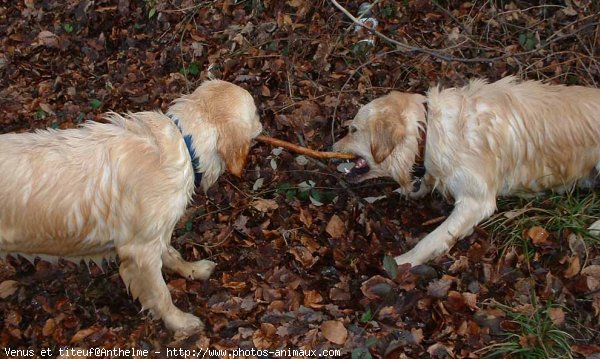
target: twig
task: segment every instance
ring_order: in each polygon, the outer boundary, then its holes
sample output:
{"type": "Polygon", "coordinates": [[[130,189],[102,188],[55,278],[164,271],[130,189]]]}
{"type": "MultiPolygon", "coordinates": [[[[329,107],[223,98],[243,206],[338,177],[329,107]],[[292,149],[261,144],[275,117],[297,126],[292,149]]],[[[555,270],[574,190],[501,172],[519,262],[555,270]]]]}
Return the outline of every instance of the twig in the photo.
{"type": "Polygon", "coordinates": [[[332,152],[325,152],[317,151],[304,147],[293,144],[289,142],[263,135],[259,135],[256,140],[275,146],[282,147],[294,152],[314,158],[325,159],[339,158],[342,159],[354,159],[356,156],[350,153],[332,152]]]}
{"type": "MultiPolygon", "coordinates": [[[[365,15],[370,12],[373,7],[377,5],[380,1],[381,0],[377,0],[367,6],[363,11],[359,11],[359,15],[357,19],[359,20],[363,18],[364,18],[365,15]]],[[[346,31],[349,31],[352,27],[352,25],[349,25],[346,29],[346,31]]]]}

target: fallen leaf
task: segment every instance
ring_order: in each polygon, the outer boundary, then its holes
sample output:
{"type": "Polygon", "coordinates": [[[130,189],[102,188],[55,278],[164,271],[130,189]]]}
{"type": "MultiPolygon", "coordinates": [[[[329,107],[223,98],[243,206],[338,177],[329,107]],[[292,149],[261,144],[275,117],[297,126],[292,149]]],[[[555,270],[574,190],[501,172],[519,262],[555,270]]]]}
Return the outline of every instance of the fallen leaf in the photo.
{"type": "Polygon", "coordinates": [[[431,356],[433,358],[445,358],[449,357],[452,358],[454,357],[453,350],[445,345],[441,343],[436,343],[428,347],[427,351],[431,356]]]}
{"type": "Polygon", "coordinates": [[[438,280],[432,281],[427,287],[427,294],[435,298],[442,298],[446,296],[451,286],[452,281],[443,278],[438,280]]]}
{"type": "Polygon", "coordinates": [[[276,209],[280,207],[279,206],[275,200],[269,199],[257,199],[250,203],[251,206],[260,211],[265,213],[276,209]]]}
{"type": "Polygon", "coordinates": [[[537,246],[551,245],[553,243],[548,240],[549,236],[549,234],[544,228],[537,226],[533,226],[535,227],[530,228],[527,232],[528,237],[531,239],[533,244],[537,246]]]}
{"type": "Polygon", "coordinates": [[[361,288],[362,293],[366,297],[370,299],[375,299],[385,297],[395,286],[394,282],[387,278],[383,277],[379,275],[377,275],[370,278],[366,281],[362,283],[361,288]]]}
{"type": "Polygon", "coordinates": [[[415,344],[420,345],[420,344],[424,338],[423,329],[419,328],[412,328],[411,331],[415,344]]]}
{"type": "Polygon", "coordinates": [[[575,233],[571,233],[568,237],[568,241],[569,247],[572,253],[582,259],[584,259],[587,255],[587,250],[586,245],[581,235],[575,233]]]}
{"type": "Polygon", "coordinates": [[[269,323],[261,323],[260,328],[253,333],[252,340],[254,347],[260,350],[264,350],[269,349],[273,347],[276,341],[276,334],[277,328],[273,324],[269,323]]]}
{"type": "Polygon", "coordinates": [[[569,258],[568,263],[569,261],[569,266],[565,272],[564,277],[568,279],[573,277],[577,275],[580,271],[581,268],[580,261],[579,257],[576,256],[574,257],[569,258]]]}
{"type": "Polygon", "coordinates": [[[330,219],[326,227],[326,231],[331,237],[336,238],[340,238],[344,236],[346,231],[345,226],[343,222],[340,218],[340,217],[334,214],[330,219]]]}
{"type": "Polygon", "coordinates": [[[600,279],[600,265],[591,265],[587,266],[581,270],[581,274],[583,275],[596,277],[600,279]]]}
{"type": "Polygon", "coordinates": [[[47,319],[44,325],[42,330],[42,334],[45,336],[49,336],[53,334],[55,330],[56,326],[56,323],[54,319],[52,318],[48,318],[50,319],[47,319]]]}
{"type": "Polygon", "coordinates": [[[554,325],[559,326],[559,327],[563,325],[565,321],[565,314],[562,308],[558,307],[551,307],[553,308],[548,308],[547,313],[551,320],[554,325]]]}
{"type": "Polygon", "coordinates": [[[299,218],[301,222],[305,225],[305,227],[309,229],[312,225],[312,221],[313,222],[312,216],[309,210],[305,210],[302,208],[300,208],[300,213],[299,218]]]}
{"type": "Polygon", "coordinates": [[[314,290],[309,290],[304,292],[304,298],[303,302],[304,306],[317,309],[321,308],[324,305],[320,304],[323,300],[323,298],[319,292],[314,290]]]}
{"type": "Polygon", "coordinates": [[[600,220],[596,220],[593,224],[588,227],[588,231],[590,235],[599,239],[600,239],[600,220]]]}
{"type": "Polygon", "coordinates": [[[37,39],[39,44],[45,46],[54,48],[58,48],[59,46],[59,39],[57,35],[49,31],[45,30],[43,30],[38,34],[37,39]]]}
{"type": "Polygon", "coordinates": [[[472,293],[468,292],[463,292],[462,295],[464,299],[465,303],[469,309],[475,311],[479,309],[477,306],[477,294],[472,293]]]}
{"type": "Polygon", "coordinates": [[[321,326],[321,331],[323,335],[327,340],[331,342],[339,345],[343,345],[347,340],[348,334],[347,330],[341,322],[336,320],[330,320],[322,323],[321,326]]]}
{"type": "Polygon", "coordinates": [[[305,268],[309,268],[313,266],[319,258],[315,258],[307,248],[302,246],[296,246],[287,251],[292,254],[296,260],[302,264],[305,268]]]}
{"type": "Polygon", "coordinates": [[[19,284],[19,282],[12,280],[6,280],[1,283],[0,284],[0,299],[4,299],[10,296],[15,293],[18,288],[19,284]]]}
{"type": "Polygon", "coordinates": [[[571,350],[576,353],[580,354],[586,357],[592,359],[592,355],[600,353],[600,345],[594,344],[575,344],[571,346],[571,350]]]}
{"type": "Polygon", "coordinates": [[[82,329],[76,332],[73,336],[70,341],[72,344],[81,342],[84,339],[90,335],[96,332],[97,332],[98,328],[96,327],[90,327],[88,328],[82,329]]]}

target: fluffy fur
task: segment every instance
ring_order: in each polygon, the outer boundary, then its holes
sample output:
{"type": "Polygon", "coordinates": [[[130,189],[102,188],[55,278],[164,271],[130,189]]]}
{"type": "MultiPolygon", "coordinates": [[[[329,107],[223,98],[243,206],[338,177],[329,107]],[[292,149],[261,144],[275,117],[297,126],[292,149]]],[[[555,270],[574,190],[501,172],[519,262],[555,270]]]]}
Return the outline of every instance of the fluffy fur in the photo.
{"type": "Polygon", "coordinates": [[[393,177],[400,185],[403,193],[415,198],[422,196],[434,189],[454,199],[455,208],[446,220],[408,252],[395,258],[398,264],[409,263],[416,266],[448,252],[457,240],[471,233],[475,225],[487,218],[496,210],[496,198],[500,195],[518,195],[549,190],[563,191],[577,185],[590,188],[597,181],[600,168],[600,90],[594,88],[555,86],[533,81],[520,82],[512,76],[490,84],[480,78],[461,88],[431,89],[426,96],[396,92],[375,100],[361,108],[350,126],[350,134],[334,144],[335,151],[350,151],[363,158],[368,166],[351,170],[349,179],[356,182],[383,176],[393,177]],[[411,174],[418,152],[419,128],[426,128],[424,163],[426,172],[420,189],[414,193],[411,174]]]}
{"type": "Polygon", "coordinates": [[[170,244],[173,230],[194,193],[194,169],[182,135],[191,135],[199,163],[198,171],[203,174],[202,187],[207,190],[227,168],[234,175],[240,176],[253,138],[262,131],[254,102],[250,94],[242,88],[223,81],[210,81],[204,83],[194,92],[175,101],[167,112],[179,121],[180,130],[171,118],[161,112],[138,112],[123,116],[113,113],[107,115],[108,123],[87,123],[78,129],[38,131],[33,133],[0,135],[0,252],[21,254],[26,256],[61,257],[77,261],[81,259],[100,261],[118,255],[120,261],[119,272],[130,292],[144,307],[163,320],[169,329],[186,333],[196,332],[204,327],[200,319],[175,307],[161,273],[162,266],[190,279],[207,279],[216,264],[207,260],[187,263],[170,244]]]}

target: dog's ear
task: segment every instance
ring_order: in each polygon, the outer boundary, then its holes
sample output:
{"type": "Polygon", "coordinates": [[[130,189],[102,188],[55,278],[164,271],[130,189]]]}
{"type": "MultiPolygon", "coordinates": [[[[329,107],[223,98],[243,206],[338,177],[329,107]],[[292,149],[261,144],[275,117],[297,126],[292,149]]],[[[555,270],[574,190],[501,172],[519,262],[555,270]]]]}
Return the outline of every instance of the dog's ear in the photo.
{"type": "Polygon", "coordinates": [[[237,177],[241,177],[249,151],[251,141],[247,133],[239,124],[234,121],[229,121],[219,127],[219,138],[217,147],[219,153],[226,165],[228,171],[237,177]]]}
{"type": "Polygon", "coordinates": [[[403,139],[405,135],[405,130],[402,117],[397,115],[392,114],[388,111],[384,111],[376,115],[376,117],[369,121],[370,145],[372,155],[376,163],[381,163],[390,155],[396,145],[398,145],[403,139]]]}

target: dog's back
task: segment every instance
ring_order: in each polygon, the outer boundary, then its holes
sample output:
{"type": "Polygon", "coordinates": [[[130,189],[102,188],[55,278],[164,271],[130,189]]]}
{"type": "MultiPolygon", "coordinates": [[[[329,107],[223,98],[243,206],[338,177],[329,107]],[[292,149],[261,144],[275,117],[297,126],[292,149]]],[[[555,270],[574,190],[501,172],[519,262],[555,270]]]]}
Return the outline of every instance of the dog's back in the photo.
{"type": "Polygon", "coordinates": [[[476,170],[468,173],[477,173],[487,184],[487,190],[502,194],[564,188],[577,183],[589,185],[600,168],[600,89],[575,86],[553,86],[534,81],[517,82],[515,78],[509,77],[491,84],[477,79],[461,89],[430,90],[427,148],[429,160],[428,171],[440,179],[461,168],[444,160],[451,152],[454,164],[459,157],[462,164],[476,170]]]}
{"type": "Polygon", "coordinates": [[[158,207],[171,214],[154,218],[176,218],[184,208],[193,190],[191,167],[185,160],[187,153],[177,129],[165,115],[149,112],[132,114],[127,118],[114,114],[110,115],[108,124],[90,123],[76,129],[39,131],[35,133],[11,134],[0,135],[0,253],[42,254],[72,258],[79,257],[97,259],[113,255],[114,240],[131,237],[131,232],[155,229],[163,224],[139,223],[146,208],[156,208],[143,203],[154,200],[155,192],[172,188],[188,188],[187,196],[166,196],[173,201],[158,207]],[[166,172],[165,167],[182,167],[166,172]]]}

